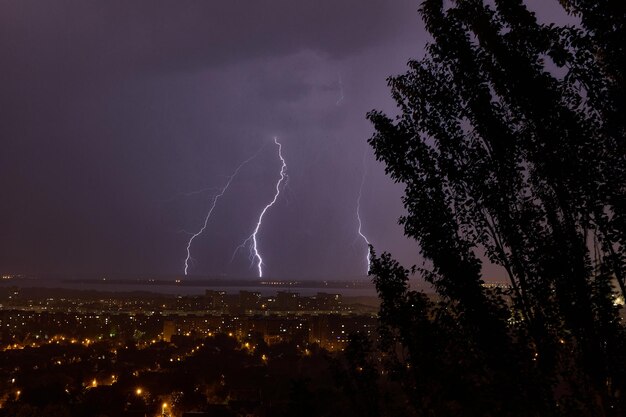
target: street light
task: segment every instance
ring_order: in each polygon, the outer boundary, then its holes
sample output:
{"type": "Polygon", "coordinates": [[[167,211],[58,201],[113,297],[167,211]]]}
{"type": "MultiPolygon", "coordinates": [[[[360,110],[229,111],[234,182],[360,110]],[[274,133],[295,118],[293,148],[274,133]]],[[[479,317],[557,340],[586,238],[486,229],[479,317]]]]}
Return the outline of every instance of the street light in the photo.
{"type": "Polygon", "coordinates": [[[162,405],[162,417],[166,417],[165,411],[168,405],[164,402],[162,405]]]}

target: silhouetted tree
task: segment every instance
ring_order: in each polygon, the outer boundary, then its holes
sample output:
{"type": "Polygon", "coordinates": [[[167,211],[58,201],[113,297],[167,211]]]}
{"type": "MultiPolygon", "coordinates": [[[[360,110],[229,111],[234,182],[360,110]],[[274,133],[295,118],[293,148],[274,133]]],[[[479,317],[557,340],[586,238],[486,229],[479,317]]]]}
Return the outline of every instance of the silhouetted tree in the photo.
{"type": "Polygon", "coordinates": [[[626,296],[625,274],[626,268],[626,163],[624,65],[626,7],[624,1],[561,0],[561,4],[580,24],[569,26],[540,23],[521,0],[425,0],[419,10],[433,40],[422,59],[410,61],[408,73],[388,79],[401,114],[393,119],[375,110],[368,115],[377,130],[370,142],[390,177],[404,184],[407,215],[401,219],[406,235],[417,240],[421,253],[433,267],[407,270],[386,254],[374,259],[371,271],[381,299],[381,332],[391,371],[407,386],[415,408],[425,415],[622,415],[626,411],[622,394],[626,386],[624,330],[615,301],[626,296]],[[485,260],[504,268],[511,288],[503,291],[485,288],[481,272],[485,260]],[[436,302],[408,287],[408,277],[417,272],[434,287],[441,300],[436,302]]]}
{"type": "Polygon", "coordinates": [[[343,355],[335,363],[335,367],[336,379],[347,395],[351,402],[352,408],[355,415],[366,417],[377,417],[381,416],[381,405],[379,397],[380,388],[379,383],[379,370],[375,362],[373,352],[373,344],[368,336],[361,334],[352,334],[343,355]]]}

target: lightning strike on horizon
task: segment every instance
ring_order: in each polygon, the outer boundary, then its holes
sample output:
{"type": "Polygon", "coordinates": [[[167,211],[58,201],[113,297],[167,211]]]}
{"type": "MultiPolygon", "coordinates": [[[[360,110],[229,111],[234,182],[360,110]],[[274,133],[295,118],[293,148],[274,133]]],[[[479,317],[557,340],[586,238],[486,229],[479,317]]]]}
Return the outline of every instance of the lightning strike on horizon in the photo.
{"type": "Polygon", "coordinates": [[[241,163],[236,169],[227,179],[226,184],[222,188],[219,193],[213,196],[213,201],[211,206],[205,217],[204,222],[201,228],[198,232],[192,234],[187,244],[186,251],[187,249],[187,256],[185,260],[184,267],[184,275],[187,276],[190,261],[192,261],[191,254],[191,246],[194,239],[201,235],[206,228],[213,211],[215,208],[218,200],[223,196],[230,186],[232,182],[242,168],[259,154],[260,150],[251,157],[241,163]]]}
{"type": "Polygon", "coordinates": [[[257,235],[260,229],[264,217],[266,213],[276,202],[280,194],[281,186],[288,178],[286,171],[287,166],[282,154],[282,146],[280,142],[278,142],[277,137],[274,137],[274,142],[278,147],[278,156],[281,161],[280,178],[276,184],[275,189],[276,190],[273,199],[264,208],[260,214],[256,225],[252,234],[240,245],[236,248],[231,259],[232,260],[239,249],[252,242],[250,253],[251,261],[253,265],[255,258],[257,261],[257,266],[259,279],[263,277],[263,260],[258,248],[257,235]]]}
{"type": "Polygon", "coordinates": [[[367,172],[365,164],[365,155],[364,153],[363,162],[363,171],[357,199],[356,215],[358,222],[358,235],[363,239],[367,246],[366,264],[367,268],[367,272],[369,275],[371,265],[370,252],[370,248],[371,244],[367,237],[363,234],[362,229],[362,221],[360,213],[360,207],[363,189],[367,172]]]}

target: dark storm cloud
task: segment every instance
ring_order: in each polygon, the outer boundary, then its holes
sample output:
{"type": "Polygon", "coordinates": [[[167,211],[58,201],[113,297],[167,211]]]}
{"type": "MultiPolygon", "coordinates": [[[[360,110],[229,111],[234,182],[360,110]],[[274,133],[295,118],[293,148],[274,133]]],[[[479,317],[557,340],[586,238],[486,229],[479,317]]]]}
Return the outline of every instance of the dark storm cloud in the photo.
{"type": "Polygon", "coordinates": [[[3,0],[0,4],[0,47],[4,64],[15,70],[74,73],[83,71],[114,74],[129,71],[193,69],[261,57],[281,55],[304,49],[315,49],[337,58],[395,36],[412,16],[408,13],[398,13],[399,9],[416,8],[407,0],[322,0],[314,1],[268,0],[263,1],[241,0],[209,1],[204,0],[162,1],[143,0],[69,1],[3,0]]]}
{"type": "MultiPolygon", "coordinates": [[[[229,263],[231,252],[249,232],[258,212],[271,196],[278,166],[271,136],[280,135],[289,165],[290,185],[263,228],[263,245],[270,273],[277,276],[330,276],[363,274],[363,247],[354,241],[355,186],[360,182],[362,156],[371,128],[364,118],[365,111],[389,104],[385,76],[399,71],[414,49],[420,31],[413,0],[233,1],[63,1],[0,0],[0,190],[0,270],[13,272],[124,273],[180,273],[187,236],[182,230],[198,230],[211,197],[206,192],[184,198],[186,192],[220,185],[235,166],[265,145],[258,159],[245,169],[218,207],[207,233],[194,245],[195,273],[254,276],[245,256],[229,263]]],[[[364,198],[364,214],[384,200],[384,220],[371,217],[368,226],[390,250],[406,247],[395,221],[399,213],[399,193],[378,170],[371,173],[371,189],[364,198]]]]}
{"type": "MultiPolygon", "coordinates": [[[[387,178],[365,143],[373,130],[363,115],[373,108],[394,112],[385,77],[404,71],[407,59],[423,54],[424,36],[414,0],[222,0],[167,1],[145,0],[0,0],[0,272],[65,273],[181,273],[188,233],[199,229],[211,201],[209,191],[185,196],[185,192],[221,186],[234,167],[262,148],[257,159],[244,168],[218,206],[204,236],[193,242],[194,274],[254,276],[245,252],[230,262],[233,249],[250,233],[260,210],[272,195],[279,167],[272,136],[279,135],[289,167],[290,184],[267,217],[261,232],[261,244],[268,274],[279,277],[344,277],[364,274],[364,244],[356,234],[356,199],[363,172],[367,173],[361,204],[364,230],[379,252],[387,249],[406,265],[416,264],[416,246],[404,238],[396,220],[403,212],[400,200],[402,189],[387,178]]],[[[535,0],[535,8],[542,11],[544,2],[535,0]]]]}

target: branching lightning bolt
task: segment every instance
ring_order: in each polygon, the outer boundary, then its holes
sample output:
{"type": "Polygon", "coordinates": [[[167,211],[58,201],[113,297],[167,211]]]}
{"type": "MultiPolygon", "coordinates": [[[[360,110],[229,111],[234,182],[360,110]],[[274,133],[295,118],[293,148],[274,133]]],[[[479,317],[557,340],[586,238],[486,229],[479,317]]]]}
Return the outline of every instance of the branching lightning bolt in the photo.
{"type": "Polygon", "coordinates": [[[362,222],[360,212],[360,207],[363,189],[365,181],[367,171],[365,165],[365,156],[364,154],[363,163],[363,172],[358,194],[356,211],[356,215],[358,222],[358,231],[357,229],[359,235],[367,245],[367,252],[366,259],[367,273],[369,274],[371,264],[370,255],[370,242],[367,237],[363,234],[362,229],[362,222]]]}
{"type": "Polygon", "coordinates": [[[281,187],[288,179],[286,172],[287,166],[282,154],[282,146],[274,136],[274,142],[278,147],[278,156],[281,161],[280,178],[276,184],[274,197],[264,208],[261,212],[255,227],[251,235],[239,246],[235,249],[232,260],[239,249],[244,247],[251,242],[251,257],[252,263],[256,258],[259,279],[263,277],[263,265],[264,265],[262,257],[258,249],[258,243],[257,236],[262,224],[263,219],[268,210],[275,204],[280,194],[281,187]]]}
{"type": "Polygon", "coordinates": [[[186,246],[187,256],[184,263],[184,276],[188,274],[189,265],[192,260],[191,255],[191,246],[194,240],[202,234],[206,228],[209,220],[217,204],[217,201],[223,196],[230,186],[232,182],[242,168],[259,154],[260,150],[251,157],[241,163],[232,174],[228,177],[225,184],[217,194],[213,196],[212,204],[205,217],[203,225],[198,232],[192,234],[186,246]]]}

